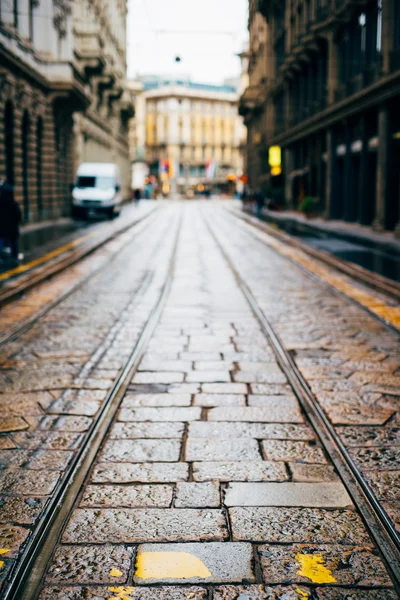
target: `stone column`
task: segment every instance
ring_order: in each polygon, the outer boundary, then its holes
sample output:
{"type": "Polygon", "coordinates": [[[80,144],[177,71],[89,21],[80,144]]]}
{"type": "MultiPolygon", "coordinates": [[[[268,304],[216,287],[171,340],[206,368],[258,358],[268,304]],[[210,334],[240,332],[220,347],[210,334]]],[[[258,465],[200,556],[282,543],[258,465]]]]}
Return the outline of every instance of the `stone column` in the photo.
{"type": "Polygon", "coordinates": [[[325,208],[324,217],[327,219],[331,218],[333,212],[333,208],[335,200],[334,193],[335,195],[335,174],[336,158],[335,137],[332,129],[328,129],[326,133],[326,151],[327,155],[326,168],[326,181],[325,204],[325,208]]]}
{"type": "Polygon", "coordinates": [[[327,101],[329,105],[335,103],[335,92],[337,88],[339,73],[339,58],[337,45],[334,40],[334,35],[333,31],[329,31],[327,40],[328,42],[328,77],[327,86],[328,90],[327,97],[327,101]]]}
{"type": "Polygon", "coordinates": [[[388,173],[389,145],[390,141],[389,136],[389,120],[388,109],[386,105],[382,105],[379,109],[378,116],[378,145],[377,168],[377,188],[376,193],[375,220],[373,226],[377,231],[382,231],[385,227],[385,215],[388,181],[388,173]]]}

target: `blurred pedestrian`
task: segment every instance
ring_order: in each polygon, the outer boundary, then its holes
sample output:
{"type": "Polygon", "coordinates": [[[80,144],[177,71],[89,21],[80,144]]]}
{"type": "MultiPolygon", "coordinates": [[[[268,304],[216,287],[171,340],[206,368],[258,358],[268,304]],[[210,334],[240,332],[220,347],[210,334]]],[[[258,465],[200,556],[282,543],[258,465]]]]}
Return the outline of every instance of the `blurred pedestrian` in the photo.
{"type": "Polygon", "coordinates": [[[135,189],[134,194],[135,205],[136,204],[138,204],[141,198],[141,193],[140,189],[135,189]]]}
{"type": "Polygon", "coordinates": [[[16,261],[19,259],[19,228],[22,217],[19,205],[14,198],[14,187],[4,181],[0,181],[0,237],[2,248],[9,246],[11,250],[11,258],[16,261]]]}
{"type": "Polygon", "coordinates": [[[263,209],[265,204],[265,199],[261,189],[257,189],[259,190],[254,194],[254,198],[256,205],[257,218],[261,218],[263,209]]]}

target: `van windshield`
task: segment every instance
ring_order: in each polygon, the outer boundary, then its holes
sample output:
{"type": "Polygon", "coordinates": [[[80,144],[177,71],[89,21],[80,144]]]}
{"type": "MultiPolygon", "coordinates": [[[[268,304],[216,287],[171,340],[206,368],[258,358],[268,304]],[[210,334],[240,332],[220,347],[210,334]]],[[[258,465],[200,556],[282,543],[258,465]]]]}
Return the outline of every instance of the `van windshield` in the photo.
{"type": "Polygon", "coordinates": [[[109,189],[115,187],[115,183],[113,177],[100,176],[96,177],[90,176],[79,176],[77,179],[76,187],[81,188],[88,188],[109,189]]]}

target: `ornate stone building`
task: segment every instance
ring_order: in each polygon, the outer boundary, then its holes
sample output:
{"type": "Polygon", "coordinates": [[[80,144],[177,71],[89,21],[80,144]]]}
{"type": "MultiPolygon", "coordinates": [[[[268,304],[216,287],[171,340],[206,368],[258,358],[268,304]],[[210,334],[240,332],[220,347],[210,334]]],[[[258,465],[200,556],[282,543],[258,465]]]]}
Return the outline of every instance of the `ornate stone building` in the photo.
{"type": "MultiPolygon", "coordinates": [[[[186,79],[179,81],[150,76],[141,78],[144,119],[132,120],[131,127],[132,131],[131,135],[132,143],[137,147],[137,140],[142,139],[145,125],[145,139],[146,159],[150,175],[156,177],[165,195],[196,191],[198,186],[204,186],[222,191],[233,191],[235,178],[243,174],[242,146],[245,132],[242,118],[238,116],[238,94],[235,86],[229,85],[214,85],[198,84],[186,79]]],[[[142,148],[134,147],[132,157],[142,148]]]]}
{"type": "Polygon", "coordinates": [[[274,183],[267,160],[269,147],[276,145],[282,147],[284,180],[281,184],[287,204],[296,207],[300,199],[306,195],[318,198],[320,211],[325,217],[358,222],[380,229],[394,230],[399,225],[400,213],[400,1],[392,0],[250,0],[250,27],[253,68],[263,71],[259,79],[250,73],[250,86],[242,97],[240,107],[250,130],[256,130],[256,136],[249,139],[248,154],[255,153],[260,161],[253,175],[253,184],[267,178],[270,186],[274,183]],[[265,49],[255,42],[258,30],[255,21],[264,18],[266,42],[265,49]]]}
{"type": "Polygon", "coordinates": [[[16,199],[20,202],[25,222],[34,222],[66,216],[70,213],[70,187],[73,182],[78,164],[83,161],[97,161],[118,162],[125,177],[124,182],[126,195],[130,185],[127,130],[132,108],[130,97],[125,91],[125,32],[126,10],[125,0],[117,0],[111,4],[104,0],[0,0],[0,176],[14,184],[16,199]]]}

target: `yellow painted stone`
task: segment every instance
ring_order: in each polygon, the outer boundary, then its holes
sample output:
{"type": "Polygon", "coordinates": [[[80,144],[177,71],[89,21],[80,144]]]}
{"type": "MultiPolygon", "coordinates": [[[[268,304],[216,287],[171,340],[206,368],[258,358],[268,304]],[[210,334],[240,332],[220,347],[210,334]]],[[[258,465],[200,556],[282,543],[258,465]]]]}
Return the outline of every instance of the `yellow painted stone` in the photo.
{"type": "Polygon", "coordinates": [[[116,587],[109,587],[108,590],[116,595],[109,598],[108,600],[132,600],[134,599],[130,596],[135,594],[135,588],[133,587],[127,587],[120,586],[116,587]]]}
{"type": "Polygon", "coordinates": [[[206,578],[210,577],[211,573],[209,570],[199,558],[191,554],[183,552],[143,552],[138,556],[137,563],[136,577],[143,579],[186,579],[195,577],[206,578]]]}
{"type": "Polygon", "coordinates": [[[324,566],[324,560],[321,554],[317,554],[311,555],[298,553],[296,556],[296,560],[300,565],[301,569],[297,571],[298,575],[308,578],[314,583],[326,584],[327,583],[335,583],[336,579],[332,576],[332,572],[324,566]]]}
{"type": "Polygon", "coordinates": [[[299,588],[296,588],[296,593],[299,594],[299,600],[306,600],[309,598],[309,594],[305,591],[299,588]]]}
{"type": "Polygon", "coordinates": [[[123,575],[123,573],[119,570],[115,568],[114,568],[109,572],[110,576],[115,577],[119,577],[123,575]]]}
{"type": "Polygon", "coordinates": [[[7,548],[0,548],[0,555],[2,555],[7,553],[11,550],[7,548]]]}

